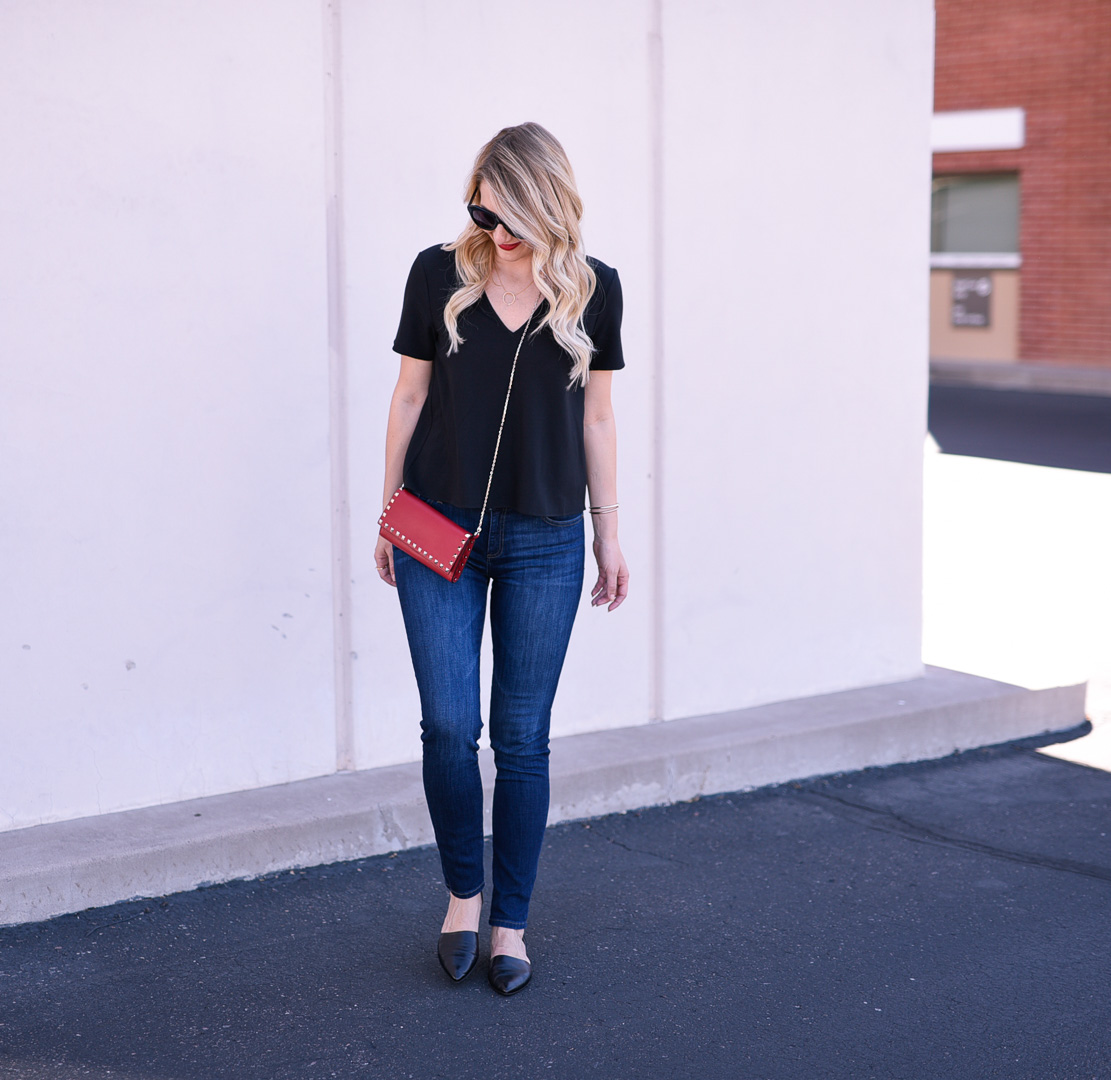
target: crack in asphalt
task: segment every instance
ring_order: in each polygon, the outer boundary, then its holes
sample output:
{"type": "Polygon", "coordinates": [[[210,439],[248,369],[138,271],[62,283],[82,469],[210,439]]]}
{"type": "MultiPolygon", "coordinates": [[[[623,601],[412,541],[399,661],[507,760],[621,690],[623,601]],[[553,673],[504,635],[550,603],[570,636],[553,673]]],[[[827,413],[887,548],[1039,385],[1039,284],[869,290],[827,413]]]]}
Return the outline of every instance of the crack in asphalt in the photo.
{"type": "Polygon", "coordinates": [[[1111,883],[1111,868],[1079,861],[1017,851],[964,837],[912,821],[891,810],[859,803],[831,793],[805,788],[798,793],[812,800],[820,799],[834,804],[843,817],[873,829],[901,836],[912,841],[959,849],[1003,859],[1021,864],[1074,874],[1111,883]]]}
{"type": "Polygon", "coordinates": [[[89,929],[83,936],[87,937],[104,929],[110,929],[132,920],[152,913],[153,907],[146,906],[141,910],[133,913],[133,914],[116,918],[109,922],[96,925],[89,929]]]}
{"type": "Polygon", "coordinates": [[[690,864],[676,857],[642,849],[632,847],[603,833],[595,826],[592,831],[614,845],[618,846],[631,853],[643,854],[649,856],[676,863],[685,866],[689,866],[690,864]]]}

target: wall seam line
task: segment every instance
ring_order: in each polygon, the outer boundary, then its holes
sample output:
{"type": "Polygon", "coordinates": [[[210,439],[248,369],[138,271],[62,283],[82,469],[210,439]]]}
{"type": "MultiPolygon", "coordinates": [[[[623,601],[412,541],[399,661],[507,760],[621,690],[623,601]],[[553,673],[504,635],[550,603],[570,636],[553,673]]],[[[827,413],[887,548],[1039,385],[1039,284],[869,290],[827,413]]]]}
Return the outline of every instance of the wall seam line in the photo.
{"type": "Polygon", "coordinates": [[[324,128],[326,207],[327,327],[328,344],[331,561],[336,771],[352,770],[355,766],[352,675],[351,580],[351,542],[348,463],[349,457],[347,410],[347,356],[345,294],[345,255],[343,242],[342,107],[342,32],[340,0],[322,0],[324,81],[324,128]]]}
{"type": "Polygon", "coordinates": [[[651,557],[652,591],[650,717],[651,721],[663,721],[666,710],[665,627],[666,607],[665,584],[666,548],[663,474],[665,457],[664,332],[664,76],[662,0],[649,0],[649,27],[648,42],[649,64],[652,246],[651,308],[652,434],[651,471],[652,530],[651,557]]]}

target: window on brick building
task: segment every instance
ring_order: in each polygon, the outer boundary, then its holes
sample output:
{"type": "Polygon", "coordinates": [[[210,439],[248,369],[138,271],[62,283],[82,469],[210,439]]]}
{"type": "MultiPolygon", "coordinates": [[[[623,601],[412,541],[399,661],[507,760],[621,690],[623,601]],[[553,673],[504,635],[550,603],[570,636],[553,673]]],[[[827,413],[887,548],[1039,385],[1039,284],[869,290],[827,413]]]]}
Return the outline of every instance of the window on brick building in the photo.
{"type": "Polygon", "coordinates": [[[932,196],[931,251],[936,254],[985,253],[1017,254],[1019,250],[1019,225],[1020,203],[1019,179],[1017,174],[993,174],[989,175],[963,175],[934,177],[932,196]]]}

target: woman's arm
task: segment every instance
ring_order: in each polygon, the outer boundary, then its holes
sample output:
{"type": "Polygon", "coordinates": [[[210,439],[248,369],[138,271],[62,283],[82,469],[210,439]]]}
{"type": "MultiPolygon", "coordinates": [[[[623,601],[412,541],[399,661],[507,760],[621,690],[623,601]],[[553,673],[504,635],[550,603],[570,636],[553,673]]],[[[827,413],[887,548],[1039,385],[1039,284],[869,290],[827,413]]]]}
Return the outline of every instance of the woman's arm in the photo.
{"type": "MultiPolygon", "coordinates": [[[[405,454],[428,393],[431,377],[431,363],[403,355],[398,379],[391,401],[387,425],[385,456],[385,472],[382,505],[385,506],[389,499],[402,483],[405,454]]],[[[393,560],[393,545],[383,537],[379,537],[375,552],[375,563],[382,580],[396,587],[393,560]]]]}
{"type": "MultiPolygon", "coordinates": [[[[585,389],[584,420],[584,434],[589,502],[591,506],[609,506],[617,503],[616,468],[616,428],[611,399],[612,372],[607,370],[592,371],[585,389]]],[[[594,530],[593,548],[599,571],[598,579],[592,589],[592,606],[607,604],[610,611],[618,607],[627,596],[629,572],[618,542],[618,512],[590,515],[594,530]]]]}

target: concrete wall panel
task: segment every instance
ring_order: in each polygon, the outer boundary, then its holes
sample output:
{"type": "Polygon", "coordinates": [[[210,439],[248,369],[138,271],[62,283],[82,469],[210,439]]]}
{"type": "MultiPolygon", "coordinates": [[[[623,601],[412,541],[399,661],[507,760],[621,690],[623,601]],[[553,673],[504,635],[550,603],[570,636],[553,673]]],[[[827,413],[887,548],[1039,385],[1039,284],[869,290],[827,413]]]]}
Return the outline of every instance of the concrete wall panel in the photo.
{"type": "Polygon", "coordinates": [[[666,717],[677,717],[910,677],[919,672],[921,447],[925,429],[929,173],[930,5],[858,0],[832,8],[797,0],[777,5],[695,2],[664,7],[666,214],[665,240],[666,295],[663,489],[668,527],[665,553],[666,717]]]}
{"type": "Polygon", "coordinates": [[[3,591],[0,828],[222,792],[319,774],[334,768],[323,199],[321,20],[317,4],[244,0],[179,4],[36,2],[5,4],[0,17],[0,135],[5,161],[0,177],[0,430],[3,441],[3,591]]]}

